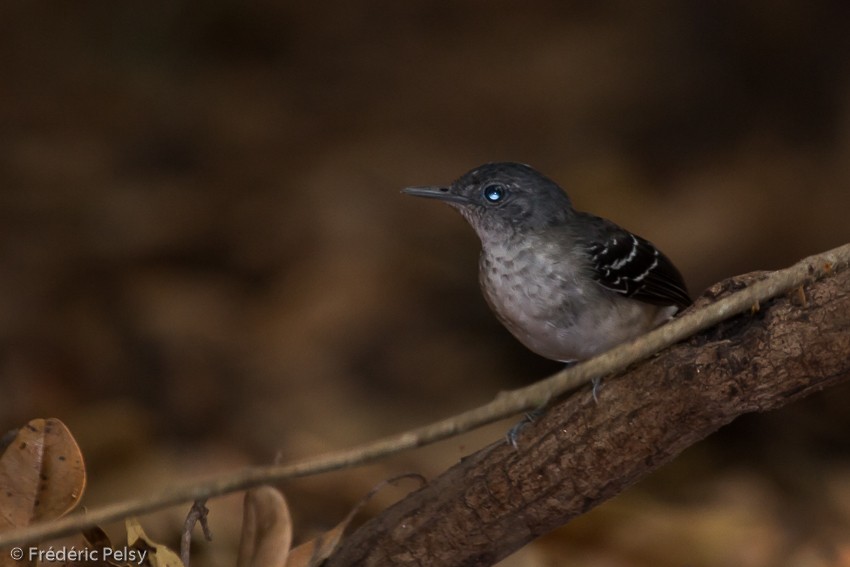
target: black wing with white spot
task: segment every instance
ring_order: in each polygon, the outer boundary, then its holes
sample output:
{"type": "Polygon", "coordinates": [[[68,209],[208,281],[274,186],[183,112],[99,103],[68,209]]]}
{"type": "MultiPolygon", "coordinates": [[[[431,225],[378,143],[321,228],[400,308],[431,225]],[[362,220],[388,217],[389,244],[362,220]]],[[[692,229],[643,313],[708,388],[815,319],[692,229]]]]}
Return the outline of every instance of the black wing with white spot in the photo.
{"type": "Polygon", "coordinates": [[[612,222],[592,215],[586,215],[594,228],[594,237],[587,240],[586,244],[590,254],[596,280],[605,287],[622,295],[655,305],[675,305],[681,308],[687,307],[692,303],[682,277],[671,261],[648,241],[621,228],[612,222]]]}

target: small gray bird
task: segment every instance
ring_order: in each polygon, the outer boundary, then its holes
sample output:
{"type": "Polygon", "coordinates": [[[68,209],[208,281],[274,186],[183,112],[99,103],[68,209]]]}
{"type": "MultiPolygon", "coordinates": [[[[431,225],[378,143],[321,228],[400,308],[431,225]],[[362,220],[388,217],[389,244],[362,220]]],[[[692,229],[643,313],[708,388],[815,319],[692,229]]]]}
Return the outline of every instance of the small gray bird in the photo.
{"type": "Polygon", "coordinates": [[[448,186],[411,187],[403,190],[406,194],[445,201],[459,211],[477,233],[482,246],[479,264],[480,285],[491,309],[510,332],[529,349],[546,358],[566,362],[586,359],[642,334],[668,320],[679,310],[692,304],[683,279],[670,260],[649,242],[605,219],[574,209],[568,196],[557,184],[529,166],[515,163],[489,163],[470,171],[448,186]]]}

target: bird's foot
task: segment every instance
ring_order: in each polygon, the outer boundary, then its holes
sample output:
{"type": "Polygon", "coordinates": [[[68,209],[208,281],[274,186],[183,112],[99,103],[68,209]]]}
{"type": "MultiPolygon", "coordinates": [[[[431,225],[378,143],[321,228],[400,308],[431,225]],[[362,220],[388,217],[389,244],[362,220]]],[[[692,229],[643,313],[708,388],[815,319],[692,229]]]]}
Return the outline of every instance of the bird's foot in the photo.
{"type": "Polygon", "coordinates": [[[519,434],[528,424],[533,422],[543,414],[547,406],[544,404],[537,408],[528,412],[526,412],[521,420],[509,429],[505,436],[505,441],[516,450],[518,450],[518,438],[519,434]]]}
{"type": "Polygon", "coordinates": [[[599,402],[598,395],[600,390],[602,386],[602,377],[596,377],[591,380],[592,388],[592,398],[597,405],[599,402]]]}

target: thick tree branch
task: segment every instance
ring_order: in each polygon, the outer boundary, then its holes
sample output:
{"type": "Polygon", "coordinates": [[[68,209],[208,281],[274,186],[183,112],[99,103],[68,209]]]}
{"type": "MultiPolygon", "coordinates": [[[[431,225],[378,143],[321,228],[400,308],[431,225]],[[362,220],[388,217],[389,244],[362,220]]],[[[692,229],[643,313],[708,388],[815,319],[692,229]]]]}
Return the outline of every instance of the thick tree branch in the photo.
{"type": "MultiPolygon", "coordinates": [[[[850,378],[850,271],[844,271],[775,299],[691,338],[624,372],[606,379],[597,406],[588,392],[580,392],[554,405],[546,415],[521,431],[518,451],[502,442],[474,454],[366,524],[350,536],[326,565],[489,565],[536,538],[605,501],[675,457],[679,453],[743,413],[773,409],[850,378]]],[[[703,304],[739,287],[764,278],[765,274],[750,274],[716,285],[699,301],[703,304]]]]}

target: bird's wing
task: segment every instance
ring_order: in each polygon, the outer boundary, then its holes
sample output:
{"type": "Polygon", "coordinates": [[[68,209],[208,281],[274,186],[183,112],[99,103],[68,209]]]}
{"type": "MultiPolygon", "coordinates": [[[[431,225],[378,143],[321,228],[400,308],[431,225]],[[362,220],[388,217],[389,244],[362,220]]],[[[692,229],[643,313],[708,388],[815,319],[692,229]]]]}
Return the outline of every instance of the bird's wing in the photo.
{"type": "Polygon", "coordinates": [[[607,289],[631,298],[655,305],[675,305],[681,308],[689,306],[692,302],[681,275],[669,259],[648,241],[623,229],[612,222],[605,219],[584,213],[590,219],[595,235],[585,243],[590,254],[595,279],[607,289]]]}

